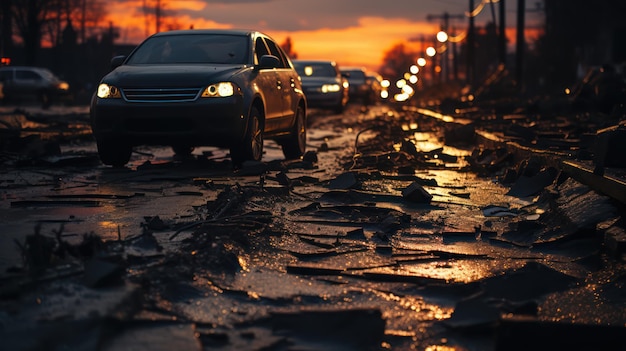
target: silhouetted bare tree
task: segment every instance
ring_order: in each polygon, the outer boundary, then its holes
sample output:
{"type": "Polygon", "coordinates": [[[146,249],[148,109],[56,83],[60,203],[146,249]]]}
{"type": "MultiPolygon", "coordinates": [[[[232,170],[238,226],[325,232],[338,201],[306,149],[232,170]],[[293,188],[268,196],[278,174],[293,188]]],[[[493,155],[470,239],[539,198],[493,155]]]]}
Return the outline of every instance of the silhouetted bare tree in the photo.
{"type": "Polygon", "coordinates": [[[404,76],[405,73],[408,72],[411,66],[416,64],[417,53],[408,49],[405,43],[398,43],[384,53],[383,63],[379,70],[380,74],[390,79],[396,80],[404,76]]]}
{"type": "Polygon", "coordinates": [[[1,34],[0,39],[0,55],[5,56],[7,52],[11,52],[13,44],[12,39],[13,32],[12,29],[12,13],[11,9],[13,0],[4,0],[0,2],[0,18],[1,22],[0,27],[1,34]]]}
{"type": "Polygon", "coordinates": [[[298,55],[293,49],[293,45],[291,37],[287,36],[285,40],[281,45],[281,47],[287,54],[291,59],[297,59],[298,55]]]}
{"type": "Polygon", "coordinates": [[[80,24],[80,39],[84,43],[87,30],[91,29],[92,34],[98,29],[99,22],[105,13],[104,3],[100,0],[3,0],[3,28],[9,26],[18,39],[16,44],[12,42],[13,38],[10,39],[11,45],[6,45],[11,47],[15,44],[22,45],[24,52],[24,64],[36,64],[38,54],[43,44],[50,46],[56,46],[61,39],[64,27],[69,23],[80,24]]]}

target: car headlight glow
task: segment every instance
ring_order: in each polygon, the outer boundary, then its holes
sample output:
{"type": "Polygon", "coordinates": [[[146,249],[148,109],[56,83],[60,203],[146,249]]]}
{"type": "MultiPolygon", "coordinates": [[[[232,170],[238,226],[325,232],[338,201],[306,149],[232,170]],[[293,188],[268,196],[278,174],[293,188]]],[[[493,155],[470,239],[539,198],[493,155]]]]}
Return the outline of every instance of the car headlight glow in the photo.
{"type": "Polygon", "coordinates": [[[118,88],[114,86],[106,84],[107,83],[103,83],[98,86],[97,95],[98,97],[103,99],[112,98],[121,98],[121,94],[118,88]]]}
{"type": "Polygon", "coordinates": [[[221,82],[219,83],[210,85],[204,89],[203,94],[202,92],[202,97],[226,97],[233,96],[237,89],[235,85],[231,82],[221,82]]]}
{"type": "Polygon", "coordinates": [[[340,86],[337,84],[324,84],[321,89],[323,93],[336,92],[340,91],[340,86]]]}

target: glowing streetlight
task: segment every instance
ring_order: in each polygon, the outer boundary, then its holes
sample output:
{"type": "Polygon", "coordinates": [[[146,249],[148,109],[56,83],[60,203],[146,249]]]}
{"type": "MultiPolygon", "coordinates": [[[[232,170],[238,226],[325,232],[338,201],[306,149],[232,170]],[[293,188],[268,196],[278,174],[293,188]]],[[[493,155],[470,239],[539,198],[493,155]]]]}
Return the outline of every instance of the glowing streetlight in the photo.
{"type": "Polygon", "coordinates": [[[430,46],[431,47],[426,48],[426,53],[429,57],[433,57],[436,53],[436,49],[434,47],[430,46]]]}
{"type": "Polygon", "coordinates": [[[426,59],[425,59],[421,57],[417,59],[417,62],[418,66],[423,67],[426,65],[426,59]]]}
{"type": "Polygon", "coordinates": [[[419,67],[416,65],[412,65],[410,68],[410,72],[414,75],[418,73],[419,71],[419,67]]]}
{"type": "Polygon", "coordinates": [[[443,31],[439,31],[436,35],[437,40],[442,43],[446,42],[448,39],[448,35],[447,33],[443,31]]]}

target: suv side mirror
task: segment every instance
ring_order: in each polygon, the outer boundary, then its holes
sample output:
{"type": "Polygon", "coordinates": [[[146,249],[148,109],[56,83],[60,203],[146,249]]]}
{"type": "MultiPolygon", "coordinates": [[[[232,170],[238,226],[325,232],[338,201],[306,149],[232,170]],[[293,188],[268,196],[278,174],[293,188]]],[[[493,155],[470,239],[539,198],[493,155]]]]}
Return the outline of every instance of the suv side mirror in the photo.
{"type": "Polygon", "coordinates": [[[118,56],[116,56],[111,59],[110,66],[112,70],[122,65],[126,58],[126,56],[122,55],[118,56]]]}
{"type": "Polygon", "coordinates": [[[273,55],[263,55],[260,60],[259,65],[258,64],[259,69],[267,69],[276,68],[280,67],[280,62],[279,58],[273,55]]]}

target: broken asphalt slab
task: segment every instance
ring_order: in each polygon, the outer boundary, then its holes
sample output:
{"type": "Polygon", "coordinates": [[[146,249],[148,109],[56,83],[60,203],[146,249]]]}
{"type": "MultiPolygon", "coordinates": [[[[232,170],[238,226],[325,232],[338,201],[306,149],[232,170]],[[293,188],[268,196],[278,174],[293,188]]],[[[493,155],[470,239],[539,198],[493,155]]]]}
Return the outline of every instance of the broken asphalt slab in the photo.
{"type": "MultiPolygon", "coordinates": [[[[560,187],[540,189],[538,198],[522,199],[505,194],[508,188],[494,184],[494,172],[485,178],[475,177],[463,166],[446,167],[429,159],[440,145],[406,154],[389,151],[391,140],[403,134],[399,125],[419,120],[416,116],[389,111],[369,114],[355,126],[366,129],[324,134],[312,147],[319,146],[315,168],[310,165],[272,162],[235,174],[223,163],[207,159],[181,162],[164,161],[141,163],[154,150],[136,155],[139,167],[122,170],[96,169],[73,178],[68,173],[47,173],[37,185],[60,196],[45,200],[98,200],[111,214],[127,213],[109,220],[105,247],[117,260],[103,262],[88,260],[65,273],[53,254],[43,280],[36,281],[33,293],[17,288],[3,302],[3,327],[24,316],[24,331],[65,325],[67,320],[85,321],[86,335],[102,335],[102,343],[116,349],[124,346],[216,349],[292,347],[359,349],[383,346],[399,350],[442,345],[471,348],[495,337],[504,328],[504,317],[532,316],[537,324],[564,317],[563,308],[584,306],[577,318],[594,317],[603,325],[624,322],[624,316],[601,310],[603,319],[597,319],[598,302],[588,292],[600,285],[603,305],[618,311],[623,302],[619,290],[623,268],[620,261],[603,256],[602,240],[585,241],[589,248],[581,255],[570,252],[574,241],[603,235],[620,214],[603,199],[583,221],[573,199],[588,192],[559,182],[560,187]],[[142,298],[123,304],[133,311],[112,309],[90,314],[92,304],[71,291],[93,292],[97,305],[98,292],[122,288],[110,286],[119,278],[142,298]],[[504,245],[503,235],[512,232],[527,236],[545,228],[546,223],[582,226],[585,231],[553,226],[549,234],[558,235],[562,228],[567,235],[550,246],[534,237],[529,245],[504,245]],[[70,189],[86,180],[104,189],[99,195],[131,194],[121,198],[62,197],[70,189]],[[48,312],[32,302],[39,296],[44,305],[58,300],[53,292],[75,302],[68,315],[48,312]],[[429,203],[417,204],[402,197],[402,191],[415,183],[434,196],[429,203]],[[463,190],[465,197],[444,202],[448,193],[463,190]],[[569,220],[547,223],[546,212],[569,220]],[[320,340],[331,325],[339,332],[320,340]],[[335,190],[329,186],[333,179],[340,179],[335,190]],[[50,296],[41,293],[52,282],[50,296]],[[469,330],[469,342],[458,335],[469,330]],[[538,202],[551,198],[551,207],[538,202]],[[500,212],[484,212],[488,205],[500,212]],[[78,283],[81,288],[63,289],[78,283]],[[440,328],[443,321],[453,328],[440,328]],[[361,331],[372,337],[366,341],[361,331]],[[553,197],[543,195],[547,189],[553,197]]],[[[74,224],[84,226],[63,231],[62,240],[73,246],[89,222],[89,216],[72,208],[74,224]]],[[[12,201],[41,200],[40,194],[27,192],[28,182],[17,192],[11,187],[2,188],[12,201]]],[[[61,333],[57,339],[41,335],[50,345],[77,344],[93,340],[61,333]]],[[[494,163],[482,171],[496,172],[509,165],[509,158],[494,163]]],[[[20,281],[26,271],[16,270],[3,281],[20,281]]],[[[53,233],[44,225],[39,233],[58,243],[53,233]]],[[[347,116],[340,116],[338,128],[346,128],[347,116]]],[[[58,215],[40,220],[67,219],[58,215]]],[[[31,209],[7,206],[9,211],[31,209]]],[[[333,116],[315,123],[331,123],[333,116]]],[[[30,221],[27,234],[32,234],[34,224],[30,221]]],[[[37,216],[49,207],[39,207],[37,216]]],[[[21,340],[25,345],[39,341],[21,340]]],[[[83,189],[75,195],[88,195],[83,189]]]]}

